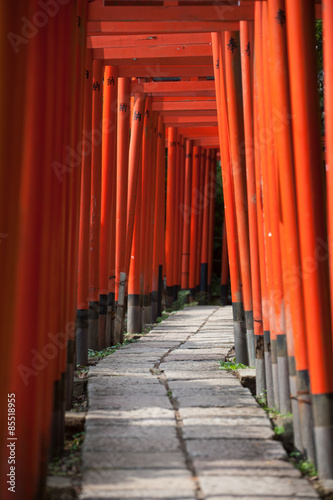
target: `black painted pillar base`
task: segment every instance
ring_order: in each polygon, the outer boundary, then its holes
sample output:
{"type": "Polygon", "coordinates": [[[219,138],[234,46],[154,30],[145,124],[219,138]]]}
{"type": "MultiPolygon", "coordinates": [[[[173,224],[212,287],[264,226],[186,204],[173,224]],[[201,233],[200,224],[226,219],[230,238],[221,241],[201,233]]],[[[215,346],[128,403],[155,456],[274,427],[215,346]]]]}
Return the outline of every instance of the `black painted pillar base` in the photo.
{"type": "Polygon", "coordinates": [[[157,303],[158,301],[157,312],[157,316],[160,317],[162,316],[162,300],[164,284],[163,281],[163,265],[159,265],[158,285],[158,296],[157,303]]]}
{"type": "Polygon", "coordinates": [[[287,349],[287,340],[286,335],[277,335],[277,363],[278,367],[279,389],[279,393],[280,413],[287,413],[291,412],[291,407],[289,375],[289,371],[287,349]]]}
{"type": "Polygon", "coordinates": [[[152,291],[151,298],[151,323],[155,323],[157,318],[158,302],[158,291],[152,291]]]}
{"type": "Polygon", "coordinates": [[[115,308],[115,294],[110,292],[108,295],[107,311],[106,332],[106,345],[109,346],[113,345],[113,332],[114,328],[115,308]]]}
{"type": "Polygon", "coordinates": [[[310,383],[308,370],[297,371],[297,392],[299,407],[302,445],[302,452],[307,459],[314,463],[316,459],[313,428],[313,412],[310,391],[310,383]]]}
{"type": "Polygon", "coordinates": [[[267,403],[268,407],[273,408],[274,406],[273,378],[272,369],[271,341],[270,338],[270,331],[264,331],[264,346],[265,364],[266,386],[266,393],[267,403]]]}
{"type": "Polygon", "coordinates": [[[234,302],[232,305],[233,311],[234,333],[235,349],[236,363],[242,363],[248,365],[247,341],[246,334],[245,319],[243,306],[243,302],[234,302]]]}
{"type": "Polygon", "coordinates": [[[316,449],[316,461],[320,479],[333,479],[333,393],[329,393],[327,394],[320,394],[312,395],[312,402],[314,422],[314,430],[316,449]]]}
{"type": "Polygon", "coordinates": [[[97,351],[98,349],[98,341],[99,319],[99,301],[95,301],[93,302],[89,302],[89,307],[88,330],[88,348],[97,351]]]}
{"type": "Polygon", "coordinates": [[[100,351],[106,347],[107,347],[106,340],[106,327],[107,319],[108,299],[108,295],[106,294],[101,294],[100,297],[100,303],[99,320],[98,341],[98,345],[100,351]]]}
{"type": "Polygon", "coordinates": [[[127,321],[127,328],[128,332],[133,334],[136,333],[140,333],[142,329],[141,324],[141,315],[140,298],[140,294],[129,294],[128,297],[127,321]]]}
{"type": "Polygon", "coordinates": [[[88,309],[77,309],[77,326],[76,349],[76,354],[77,364],[84,366],[88,365],[88,323],[89,313],[88,309]]]}
{"type": "Polygon", "coordinates": [[[67,355],[66,378],[66,382],[65,405],[65,409],[70,410],[72,406],[73,402],[73,393],[74,381],[75,359],[75,343],[74,339],[69,339],[67,343],[67,355]]]}
{"type": "Polygon", "coordinates": [[[264,348],[264,339],[263,335],[255,335],[254,339],[255,339],[255,353],[256,358],[255,362],[256,372],[256,396],[262,398],[265,394],[266,387],[265,372],[264,348]]]}
{"type": "Polygon", "coordinates": [[[220,298],[222,306],[226,306],[228,302],[228,285],[222,284],[221,283],[220,292],[220,298]]]}
{"type": "Polygon", "coordinates": [[[166,306],[169,308],[171,308],[173,303],[173,286],[167,286],[166,289],[166,306]]]}

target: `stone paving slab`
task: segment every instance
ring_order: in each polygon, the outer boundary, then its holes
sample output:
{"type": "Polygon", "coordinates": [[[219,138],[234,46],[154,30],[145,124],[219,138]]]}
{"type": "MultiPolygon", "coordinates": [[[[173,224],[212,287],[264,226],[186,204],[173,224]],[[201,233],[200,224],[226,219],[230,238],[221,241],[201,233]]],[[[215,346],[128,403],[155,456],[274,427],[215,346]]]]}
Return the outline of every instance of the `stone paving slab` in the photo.
{"type": "Polygon", "coordinates": [[[151,451],[147,452],[143,451],[139,452],[135,452],[117,451],[113,450],[111,460],[110,457],[110,451],[103,451],[87,450],[84,455],[83,460],[83,465],[85,469],[106,469],[110,468],[115,469],[162,469],[166,470],[173,469],[187,469],[184,456],[180,450],[172,451],[151,451]]]}
{"type": "Polygon", "coordinates": [[[187,308],[171,316],[135,343],[125,346],[90,369],[88,384],[89,409],[86,421],[86,435],[83,447],[83,487],[80,500],[116,499],[121,500],[247,500],[262,500],[311,499],[319,497],[312,486],[286,459],[286,454],[281,443],[272,439],[273,432],[268,418],[247,389],[243,388],[238,379],[229,373],[219,369],[219,360],[224,359],[233,343],[232,307],[197,306],[187,308]]]}
{"type": "Polygon", "coordinates": [[[293,467],[290,467],[290,464],[282,460],[251,460],[251,463],[247,460],[238,460],[230,459],[212,461],[196,459],[195,464],[196,469],[200,477],[209,476],[244,476],[246,475],[260,477],[269,475],[271,476],[301,478],[301,472],[297,469],[293,467]]]}
{"type": "Polygon", "coordinates": [[[91,395],[89,401],[91,406],[98,409],[109,408],[136,409],[138,408],[156,406],[160,408],[171,408],[171,404],[168,398],[164,396],[160,396],[147,393],[149,394],[131,395],[113,395],[107,396],[99,395],[91,395]]]}
{"type": "Polygon", "coordinates": [[[153,436],[150,435],[148,440],[143,434],[143,437],[126,437],[108,436],[102,433],[101,432],[98,436],[96,428],[86,434],[84,445],[85,450],[96,451],[103,450],[108,447],[110,451],[110,460],[112,460],[112,452],[121,452],[121,451],[134,453],[151,452],[159,451],[159,452],[180,450],[180,445],[177,437],[165,434],[161,434],[160,428],[157,433],[153,436]]]}
{"type": "Polygon", "coordinates": [[[251,498],[260,499],[265,498],[267,499],[276,498],[277,493],[280,498],[300,499],[305,500],[318,498],[317,494],[311,487],[307,481],[293,478],[282,478],[274,476],[270,476],[268,471],[268,475],[259,477],[242,475],[244,476],[223,475],[223,497],[221,494],[221,479],[218,477],[203,477],[199,478],[200,485],[207,499],[216,498],[225,499],[226,494],[233,498],[251,498]]]}
{"type": "Polygon", "coordinates": [[[95,471],[87,471],[85,478],[85,490],[81,497],[82,499],[93,498],[109,498],[113,499],[126,498],[138,498],[147,500],[150,497],[162,499],[179,498],[196,498],[193,494],[193,481],[189,472],[185,469],[181,470],[177,469],[164,471],[163,469],[157,470],[131,469],[133,470],[104,470],[99,474],[95,471]],[[168,487],[166,490],[166,482],[168,482],[168,487]]]}

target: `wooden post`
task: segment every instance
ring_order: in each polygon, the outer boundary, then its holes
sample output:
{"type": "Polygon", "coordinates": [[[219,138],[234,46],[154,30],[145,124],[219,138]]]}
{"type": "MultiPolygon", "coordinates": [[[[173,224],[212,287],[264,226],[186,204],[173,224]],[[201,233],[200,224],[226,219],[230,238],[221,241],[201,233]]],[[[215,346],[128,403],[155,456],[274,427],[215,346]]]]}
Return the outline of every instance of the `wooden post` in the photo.
{"type": "Polygon", "coordinates": [[[111,304],[113,297],[109,297],[110,255],[112,251],[111,246],[114,246],[114,240],[111,240],[112,217],[114,219],[114,202],[113,198],[115,194],[114,185],[115,181],[116,159],[116,120],[117,115],[116,111],[117,91],[118,68],[113,66],[106,66],[104,72],[103,116],[102,133],[102,163],[101,206],[101,230],[100,253],[100,307],[99,326],[100,338],[105,347],[110,346],[111,342],[111,323],[110,319],[111,311],[111,304]]]}
{"type": "Polygon", "coordinates": [[[264,349],[261,300],[260,277],[257,216],[257,205],[255,180],[254,145],[253,114],[253,66],[254,44],[254,29],[253,24],[245,21],[240,21],[240,28],[241,57],[242,69],[243,105],[246,166],[247,194],[250,242],[251,276],[253,304],[254,326],[255,352],[256,380],[256,392],[258,396],[264,394],[265,384],[264,349]]]}
{"type": "Polygon", "coordinates": [[[268,249],[270,241],[266,242],[266,237],[269,230],[269,212],[263,201],[264,197],[263,190],[263,165],[266,160],[265,144],[262,139],[265,129],[265,113],[263,104],[262,77],[263,73],[262,52],[262,4],[258,1],[255,5],[255,55],[254,78],[254,129],[256,190],[259,248],[260,270],[262,307],[262,311],[264,338],[264,349],[266,392],[267,403],[269,407],[274,407],[273,375],[272,368],[271,331],[275,328],[270,314],[270,307],[268,277],[268,266],[267,261],[268,249]]]}
{"type": "Polygon", "coordinates": [[[253,367],[255,363],[255,353],[251,277],[250,255],[247,200],[246,193],[246,171],[244,155],[241,154],[239,145],[244,142],[244,127],[242,109],[243,104],[242,95],[241,78],[240,55],[240,42],[238,32],[231,32],[227,31],[224,35],[224,46],[226,89],[227,95],[230,141],[236,212],[240,263],[243,290],[245,317],[249,363],[253,367]]]}
{"type": "Polygon", "coordinates": [[[148,269],[147,267],[149,263],[146,257],[148,249],[148,234],[149,212],[149,204],[148,202],[150,190],[151,177],[150,168],[151,152],[152,130],[152,100],[151,96],[147,96],[145,105],[142,146],[142,209],[141,232],[141,239],[140,256],[141,266],[140,289],[141,300],[140,304],[142,311],[141,315],[142,319],[142,327],[146,322],[149,297],[146,294],[148,275],[148,269]]]}
{"type": "Polygon", "coordinates": [[[331,48],[333,45],[333,4],[332,0],[323,0],[322,4],[323,18],[323,40],[324,84],[325,121],[325,135],[326,163],[327,195],[328,205],[327,209],[328,225],[329,249],[330,271],[331,308],[331,315],[333,315],[333,236],[333,63],[331,55],[331,48]]]}
{"type": "Polygon", "coordinates": [[[264,66],[264,79],[266,123],[270,135],[266,149],[267,153],[267,175],[271,222],[271,234],[273,269],[273,296],[272,305],[274,309],[274,316],[276,335],[276,359],[278,383],[277,382],[279,408],[282,413],[286,413],[291,411],[287,345],[285,312],[283,282],[283,273],[281,257],[280,232],[280,201],[276,155],[274,153],[275,149],[275,139],[273,117],[274,110],[272,104],[270,82],[270,73],[273,81],[271,55],[269,39],[267,4],[263,6],[263,38],[269,42],[263,44],[264,58],[267,62],[264,66]]]}
{"type": "Polygon", "coordinates": [[[333,380],[331,372],[333,361],[330,308],[328,259],[318,258],[319,245],[327,242],[323,179],[323,175],[318,175],[323,169],[321,146],[321,132],[318,101],[317,82],[317,64],[315,50],[314,19],[314,3],[308,0],[286,1],[287,34],[289,66],[293,136],[295,163],[300,250],[303,284],[304,305],[308,351],[310,380],[312,398],[317,465],[319,473],[323,478],[333,478],[333,380]]]}
{"type": "Polygon", "coordinates": [[[192,181],[191,204],[191,214],[190,237],[190,244],[191,252],[190,250],[189,277],[190,300],[193,302],[196,294],[196,279],[197,257],[198,225],[199,212],[198,208],[201,165],[201,147],[195,146],[193,148],[193,166],[192,181]]]}
{"type": "Polygon", "coordinates": [[[116,264],[115,268],[116,272],[115,301],[117,307],[115,327],[114,342],[118,343],[123,341],[123,333],[122,328],[123,322],[125,291],[126,282],[125,265],[126,237],[127,213],[128,179],[129,136],[130,106],[130,82],[129,78],[121,77],[118,81],[117,125],[117,180],[116,211],[116,264]],[[118,297],[120,293],[122,303],[118,304],[118,297]],[[124,290],[119,291],[122,286],[124,290]]]}
{"type": "Polygon", "coordinates": [[[145,323],[151,324],[151,303],[152,281],[153,257],[153,248],[155,219],[154,221],[155,210],[156,176],[156,163],[157,141],[157,122],[158,118],[157,113],[153,111],[152,113],[151,128],[151,139],[150,162],[150,172],[149,193],[147,201],[148,203],[148,215],[147,238],[147,251],[145,255],[147,274],[147,279],[145,282],[145,294],[148,298],[146,312],[145,323]]]}
{"type": "Polygon", "coordinates": [[[191,211],[191,196],[192,174],[193,141],[189,140],[186,140],[185,165],[185,182],[184,203],[181,208],[183,225],[182,255],[182,268],[181,289],[186,291],[189,287],[189,272],[190,250],[190,233],[191,211]]]}
{"type": "Polygon", "coordinates": [[[163,118],[159,115],[158,119],[157,134],[156,177],[155,208],[155,214],[153,256],[152,296],[152,322],[155,322],[157,317],[160,316],[161,310],[161,275],[162,271],[161,248],[163,244],[164,234],[165,229],[164,228],[164,198],[163,194],[165,189],[165,127],[163,122],[163,118]]]}
{"type": "Polygon", "coordinates": [[[168,153],[167,176],[167,189],[166,212],[166,239],[165,243],[166,259],[166,295],[167,305],[170,307],[173,301],[173,288],[174,284],[173,281],[174,277],[173,273],[174,253],[174,236],[175,202],[176,168],[177,146],[177,129],[174,127],[170,127],[168,133],[168,153]]]}
{"type": "Polygon", "coordinates": [[[248,364],[246,333],[244,322],[244,317],[243,300],[239,264],[238,241],[234,196],[234,191],[230,153],[229,136],[229,127],[227,117],[227,108],[224,78],[222,68],[222,42],[220,33],[212,33],[212,39],[213,59],[216,94],[219,129],[219,139],[222,158],[221,165],[226,222],[227,226],[229,262],[231,285],[233,309],[234,332],[236,357],[237,362],[248,364]]]}
{"type": "Polygon", "coordinates": [[[207,283],[207,290],[209,301],[211,297],[211,286],[212,280],[213,260],[214,238],[215,216],[216,187],[216,158],[217,154],[216,149],[210,149],[210,185],[209,208],[209,222],[208,245],[208,260],[207,283]]]}
{"type": "Polygon", "coordinates": [[[207,302],[208,266],[208,259],[209,237],[209,217],[210,195],[211,188],[210,184],[211,162],[211,152],[207,148],[206,152],[205,163],[204,198],[203,205],[202,237],[201,257],[200,262],[200,291],[203,295],[202,300],[203,304],[207,302]]]}
{"type": "Polygon", "coordinates": [[[99,284],[100,250],[100,233],[101,211],[101,172],[102,150],[102,131],[100,127],[102,120],[103,86],[103,79],[102,62],[99,60],[93,60],[92,85],[92,151],[91,193],[90,228],[90,246],[89,269],[89,307],[90,311],[88,340],[90,349],[98,350],[100,345],[102,345],[102,338],[99,338],[99,284]]]}
{"type": "Polygon", "coordinates": [[[201,152],[200,173],[200,178],[199,185],[197,206],[198,214],[198,232],[197,251],[196,274],[196,294],[198,294],[199,298],[200,303],[202,303],[202,298],[199,294],[200,293],[201,263],[202,236],[203,222],[203,216],[205,199],[204,196],[205,177],[206,157],[209,156],[209,150],[203,148],[201,152]]]}
{"type": "Polygon", "coordinates": [[[127,276],[132,266],[132,278],[129,282],[128,295],[128,331],[132,333],[141,332],[140,288],[140,273],[139,269],[140,259],[140,243],[138,230],[140,230],[141,220],[141,194],[137,190],[142,188],[141,158],[142,146],[142,134],[144,118],[144,105],[145,99],[143,94],[135,94],[134,104],[132,116],[131,136],[129,154],[129,177],[127,219],[126,253],[125,260],[125,269],[127,276]],[[139,225],[136,229],[134,241],[134,222],[139,225]],[[138,204],[138,198],[140,198],[140,204],[138,204]]]}
{"type": "MultiPolygon", "coordinates": [[[[82,137],[82,163],[81,186],[80,228],[79,237],[79,256],[78,277],[77,318],[77,364],[86,366],[88,362],[88,329],[89,307],[89,267],[90,215],[91,183],[91,133],[87,132],[89,137],[82,137]]],[[[84,109],[84,130],[87,131],[91,130],[92,116],[92,95],[91,91],[92,85],[92,66],[91,51],[87,51],[86,63],[84,109]]]]}

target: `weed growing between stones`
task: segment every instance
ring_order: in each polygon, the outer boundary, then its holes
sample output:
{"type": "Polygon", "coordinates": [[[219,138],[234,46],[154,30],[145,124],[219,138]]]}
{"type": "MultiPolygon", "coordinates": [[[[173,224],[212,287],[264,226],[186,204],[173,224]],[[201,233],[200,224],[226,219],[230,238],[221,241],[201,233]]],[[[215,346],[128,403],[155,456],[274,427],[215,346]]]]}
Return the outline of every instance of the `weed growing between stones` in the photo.
{"type": "Polygon", "coordinates": [[[162,314],[162,316],[157,317],[156,322],[157,324],[160,323],[166,319],[171,315],[169,314],[165,311],[163,311],[162,314]]]}
{"type": "Polygon", "coordinates": [[[274,439],[281,441],[288,456],[287,460],[305,476],[309,479],[321,498],[327,500],[333,500],[331,493],[326,491],[319,479],[317,470],[314,464],[307,459],[299,450],[295,448],[293,441],[293,428],[292,413],[280,413],[276,407],[272,408],[267,406],[266,392],[255,399],[266,412],[270,419],[273,429],[275,435],[274,439]]]}
{"type": "MultiPolygon", "coordinates": [[[[304,457],[301,452],[294,447],[293,440],[293,431],[292,412],[281,413],[276,407],[272,408],[267,405],[267,395],[265,390],[260,396],[255,396],[255,389],[252,393],[260,406],[265,410],[271,422],[274,433],[274,439],[281,441],[286,451],[288,456],[287,460],[291,463],[305,476],[310,480],[313,486],[323,500],[333,500],[333,496],[327,492],[319,480],[317,471],[315,465],[304,457]]],[[[229,355],[225,358],[229,361],[220,361],[219,369],[225,370],[232,373],[236,376],[238,370],[250,368],[240,363],[236,363],[234,356],[232,359],[229,355]]],[[[239,378],[243,386],[248,387],[246,378],[239,378]]]]}
{"type": "Polygon", "coordinates": [[[310,477],[311,478],[317,478],[318,474],[318,472],[314,464],[308,460],[305,460],[301,453],[298,451],[296,451],[289,454],[290,460],[296,468],[300,470],[302,474],[310,477]]]}
{"type": "Polygon", "coordinates": [[[232,361],[219,361],[220,365],[219,369],[229,371],[234,371],[240,369],[244,369],[249,368],[249,367],[241,363],[236,363],[236,362],[234,357],[232,361]]]}

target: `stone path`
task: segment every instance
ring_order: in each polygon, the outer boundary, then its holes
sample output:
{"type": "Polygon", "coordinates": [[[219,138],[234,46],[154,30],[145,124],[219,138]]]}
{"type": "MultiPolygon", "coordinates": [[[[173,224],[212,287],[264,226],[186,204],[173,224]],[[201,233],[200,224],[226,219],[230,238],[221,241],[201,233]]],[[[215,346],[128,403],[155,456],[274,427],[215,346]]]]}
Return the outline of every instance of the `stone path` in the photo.
{"type": "Polygon", "coordinates": [[[169,499],[178,500],[311,499],[319,497],[311,485],[293,466],[284,461],[285,453],[280,442],[274,441],[270,422],[248,390],[242,387],[234,376],[218,369],[218,360],[223,358],[233,344],[232,316],[231,307],[200,306],[187,308],[173,315],[135,343],[123,347],[91,369],[88,387],[90,409],[86,421],[86,435],[83,450],[84,473],[81,500],[105,499],[130,500],[142,499],[146,500],[169,499]]]}

